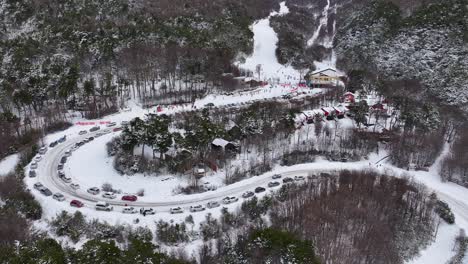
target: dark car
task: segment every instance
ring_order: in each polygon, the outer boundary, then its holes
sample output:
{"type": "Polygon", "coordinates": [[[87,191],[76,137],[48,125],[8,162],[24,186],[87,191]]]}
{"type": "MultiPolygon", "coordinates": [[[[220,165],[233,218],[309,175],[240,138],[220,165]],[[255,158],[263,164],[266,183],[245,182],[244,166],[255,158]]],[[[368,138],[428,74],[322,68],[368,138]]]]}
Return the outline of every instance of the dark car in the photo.
{"type": "Polygon", "coordinates": [[[137,200],[137,196],[133,195],[123,195],[121,199],[125,201],[135,201],[137,200]]]}
{"type": "Polygon", "coordinates": [[[100,127],[98,126],[94,126],[96,127],[93,127],[88,131],[92,132],[100,130],[100,127]]]}
{"type": "Polygon", "coordinates": [[[77,200],[73,200],[70,202],[70,206],[74,207],[78,207],[79,208],[83,207],[84,205],[81,201],[77,200]]]}
{"type": "Polygon", "coordinates": [[[244,193],[243,194],[242,196],[244,199],[252,197],[256,194],[252,193],[254,192],[248,191],[244,193]]]}
{"type": "Polygon", "coordinates": [[[255,188],[254,192],[255,190],[255,193],[260,193],[266,191],[266,189],[262,187],[259,187],[255,188]]]}
{"type": "Polygon", "coordinates": [[[39,189],[40,193],[46,196],[51,196],[52,194],[52,193],[48,188],[44,187],[43,187],[39,189]]]}
{"type": "Polygon", "coordinates": [[[94,140],[94,137],[90,137],[86,139],[89,141],[87,142],[94,140]]]}
{"type": "Polygon", "coordinates": [[[29,173],[29,177],[34,178],[32,177],[36,177],[36,171],[34,170],[30,170],[29,173]]]}
{"type": "Polygon", "coordinates": [[[57,169],[59,170],[63,170],[64,166],[63,163],[59,163],[61,164],[58,164],[57,169]]]}
{"type": "Polygon", "coordinates": [[[291,177],[287,177],[283,179],[283,183],[290,183],[294,182],[294,179],[290,178],[291,177]]]}
{"type": "Polygon", "coordinates": [[[60,161],[60,163],[64,164],[65,162],[66,164],[67,158],[66,156],[65,156],[63,156],[60,161]]]}
{"type": "Polygon", "coordinates": [[[50,143],[49,146],[51,148],[55,147],[58,143],[57,141],[54,141],[50,143]]]}

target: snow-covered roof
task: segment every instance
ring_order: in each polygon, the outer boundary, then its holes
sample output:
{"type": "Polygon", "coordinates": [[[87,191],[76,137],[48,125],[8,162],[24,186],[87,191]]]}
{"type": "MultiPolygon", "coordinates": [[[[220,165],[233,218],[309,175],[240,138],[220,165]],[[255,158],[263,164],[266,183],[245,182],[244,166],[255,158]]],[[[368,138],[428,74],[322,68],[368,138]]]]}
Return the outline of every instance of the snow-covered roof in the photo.
{"type": "Polygon", "coordinates": [[[318,76],[316,75],[323,76],[338,77],[341,75],[334,69],[330,68],[326,68],[326,69],[319,70],[312,72],[311,76],[318,76]]]}
{"type": "Polygon", "coordinates": [[[228,144],[231,142],[225,140],[221,138],[217,138],[213,140],[212,144],[216,146],[223,147],[223,148],[228,144]]]}

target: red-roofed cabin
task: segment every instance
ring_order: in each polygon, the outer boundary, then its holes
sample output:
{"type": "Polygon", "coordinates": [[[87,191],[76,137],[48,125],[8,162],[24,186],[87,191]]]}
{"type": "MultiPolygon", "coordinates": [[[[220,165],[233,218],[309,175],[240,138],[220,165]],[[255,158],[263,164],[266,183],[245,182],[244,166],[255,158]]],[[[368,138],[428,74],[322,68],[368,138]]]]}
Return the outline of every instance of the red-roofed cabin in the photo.
{"type": "Polygon", "coordinates": [[[354,94],[350,92],[346,92],[343,96],[343,102],[346,103],[354,103],[355,101],[355,96],[354,94]]]}
{"type": "Polygon", "coordinates": [[[344,118],[345,114],[345,111],[344,110],[339,108],[333,107],[333,108],[335,111],[337,118],[341,119],[344,118]]]}
{"type": "Polygon", "coordinates": [[[383,104],[382,103],[379,103],[372,105],[371,108],[373,111],[386,112],[387,110],[383,104]]]}
{"type": "Polygon", "coordinates": [[[325,108],[321,108],[321,109],[324,113],[325,116],[327,120],[333,120],[335,116],[336,113],[334,108],[326,107],[325,108]]]}

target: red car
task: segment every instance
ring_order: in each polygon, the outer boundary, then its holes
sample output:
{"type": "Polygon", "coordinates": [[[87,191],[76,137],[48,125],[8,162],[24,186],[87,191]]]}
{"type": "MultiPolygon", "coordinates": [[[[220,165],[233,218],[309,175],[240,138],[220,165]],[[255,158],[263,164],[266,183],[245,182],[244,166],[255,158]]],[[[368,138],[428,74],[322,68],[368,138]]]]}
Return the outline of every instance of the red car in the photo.
{"type": "Polygon", "coordinates": [[[78,207],[79,208],[83,207],[84,205],[81,201],[77,200],[73,200],[70,202],[70,206],[74,207],[78,207]]]}
{"type": "Polygon", "coordinates": [[[115,132],[123,130],[123,128],[121,127],[117,127],[113,129],[113,132],[115,132]]]}
{"type": "Polygon", "coordinates": [[[123,195],[121,199],[125,201],[135,201],[137,200],[137,196],[133,195],[123,195]]]}

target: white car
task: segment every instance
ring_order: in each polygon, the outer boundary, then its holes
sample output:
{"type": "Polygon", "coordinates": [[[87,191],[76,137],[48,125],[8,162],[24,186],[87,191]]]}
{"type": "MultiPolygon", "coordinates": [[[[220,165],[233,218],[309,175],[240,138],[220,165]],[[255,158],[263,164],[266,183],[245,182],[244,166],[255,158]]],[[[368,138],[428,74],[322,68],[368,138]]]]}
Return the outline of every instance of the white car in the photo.
{"type": "Polygon", "coordinates": [[[83,130],[79,132],[79,135],[82,135],[87,134],[87,131],[85,130],[83,130]]]}
{"type": "Polygon", "coordinates": [[[65,199],[64,195],[60,193],[55,193],[52,198],[58,201],[64,201],[65,199]]]}
{"type": "Polygon", "coordinates": [[[145,215],[154,215],[156,212],[151,208],[140,208],[140,214],[145,215]]]}
{"type": "Polygon", "coordinates": [[[70,157],[72,153],[72,150],[67,150],[64,154],[65,157],[70,157]]]}
{"type": "Polygon", "coordinates": [[[276,174],[272,176],[272,179],[278,179],[282,178],[282,175],[278,174],[276,174]]]}
{"type": "Polygon", "coordinates": [[[190,206],[190,212],[195,212],[204,211],[205,209],[206,208],[201,205],[197,205],[195,206],[190,206]]]}
{"type": "Polygon", "coordinates": [[[112,132],[110,129],[106,129],[102,131],[102,133],[103,135],[108,134],[112,132]]]}
{"type": "Polygon", "coordinates": [[[174,208],[170,208],[170,213],[172,214],[183,213],[183,209],[180,207],[176,207],[174,208]]]}
{"type": "Polygon", "coordinates": [[[255,195],[252,191],[248,191],[244,193],[243,192],[242,196],[244,199],[249,198],[255,196],[255,195]]]}
{"type": "Polygon", "coordinates": [[[120,125],[121,123],[121,127],[122,126],[128,125],[130,123],[127,121],[121,121],[120,125]]]}
{"type": "Polygon", "coordinates": [[[239,200],[237,197],[231,196],[233,197],[225,197],[222,201],[223,204],[228,204],[236,202],[239,200]]]}
{"type": "Polygon", "coordinates": [[[80,185],[75,183],[71,183],[73,184],[70,184],[70,187],[75,190],[76,190],[80,189],[80,185]]]}
{"type": "Polygon", "coordinates": [[[37,169],[38,167],[38,163],[35,161],[31,163],[30,168],[31,169],[37,169]]]}
{"type": "Polygon", "coordinates": [[[43,155],[47,152],[47,148],[48,147],[44,146],[40,148],[38,152],[39,154],[43,155]]]}
{"type": "Polygon", "coordinates": [[[113,207],[109,204],[105,202],[97,202],[95,206],[95,209],[99,211],[112,211],[113,209],[113,207]]]}
{"type": "Polygon", "coordinates": [[[92,188],[88,188],[87,191],[89,193],[94,195],[98,195],[100,192],[99,188],[95,187],[90,187],[92,188]]]}
{"type": "Polygon", "coordinates": [[[139,212],[133,207],[124,207],[122,211],[122,213],[127,214],[135,214],[139,212]]]}
{"type": "Polygon", "coordinates": [[[102,195],[103,198],[114,199],[116,198],[116,195],[112,192],[104,192],[102,195]]]}
{"type": "Polygon", "coordinates": [[[112,127],[117,125],[117,123],[115,122],[111,122],[106,125],[108,127],[112,127]]]}
{"type": "Polygon", "coordinates": [[[72,152],[77,150],[79,147],[75,145],[70,149],[72,152]]]}
{"type": "Polygon", "coordinates": [[[40,189],[43,187],[45,187],[39,182],[38,182],[33,185],[35,189],[39,190],[40,189]]]}
{"type": "Polygon", "coordinates": [[[220,203],[215,201],[211,201],[213,202],[208,202],[207,205],[207,207],[211,209],[212,208],[219,207],[220,205],[220,203]]]}
{"type": "Polygon", "coordinates": [[[303,176],[295,176],[294,179],[296,181],[304,181],[305,179],[305,177],[303,176]]]}
{"type": "Polygon", "coordinates": [[[59,171],[59,178],[66,183],[71,183],[72,180],[71,177],[67,176],[66,174],[61,171],[59,171]]]}

